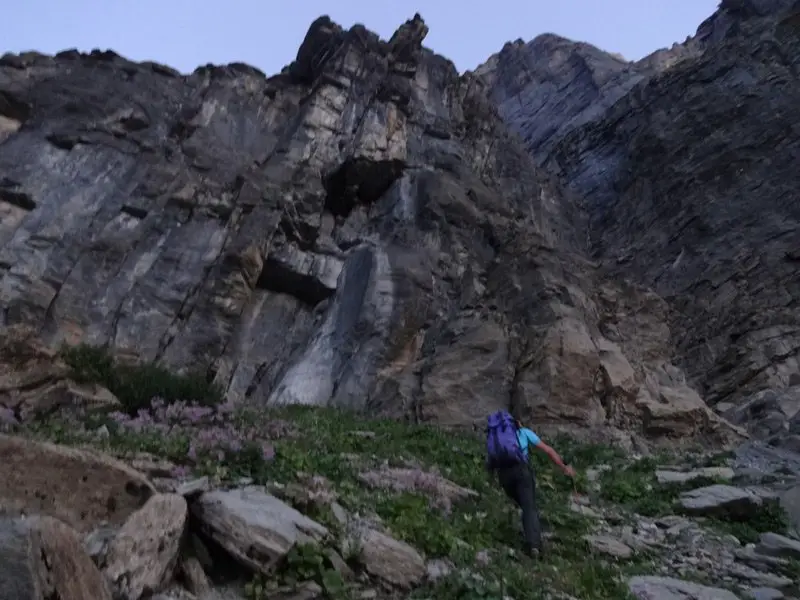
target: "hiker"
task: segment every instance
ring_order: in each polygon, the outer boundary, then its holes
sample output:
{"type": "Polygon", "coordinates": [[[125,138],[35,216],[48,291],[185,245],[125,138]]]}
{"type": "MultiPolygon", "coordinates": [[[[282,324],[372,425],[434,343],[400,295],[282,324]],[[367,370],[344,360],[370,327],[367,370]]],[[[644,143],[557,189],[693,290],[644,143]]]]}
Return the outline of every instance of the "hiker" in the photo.
{"type": "Polygon", "coordinates": [[[522,510],[522,523],[526,555],[537,556],[541,554],[542,548],[540,522],[535,496],[535,481],[534,474],[528,463],[530,446],[544,452],[568,477],[574,477],[576,471],[570,466],[565,464],[557,452],[543,441],[530,429],[525,427],[507,411],[502,410],[489,415],[487,422],[487,458],[486,467],[490,474],[496,473],[505,492],[522,510]]]}

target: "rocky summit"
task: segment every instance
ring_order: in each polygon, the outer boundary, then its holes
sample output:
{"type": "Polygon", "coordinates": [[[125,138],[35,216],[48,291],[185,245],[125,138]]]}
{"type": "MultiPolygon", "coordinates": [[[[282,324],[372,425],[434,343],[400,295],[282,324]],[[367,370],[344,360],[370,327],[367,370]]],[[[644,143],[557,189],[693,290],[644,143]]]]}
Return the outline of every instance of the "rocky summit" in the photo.
{"type": "Polygon", "coordinates": [[[109,50],[0,56],[0,473],[0,597],[38,600],[347,600],[511,598],[515,600],[760,600],[800,597],[800,278],[799,170],[800,0],[725,0],[692,38],[636,61],[551,34],[509,43],[474,71],[460,74],[449,60],[422,46],[429,28],[417,14],[386,41],[358,24],[346,30],[323,16],[312,23],[294,61],[273,77],[245,64],[207,65],[185,75],[159,63],[135,63],[109,50]],[[553,444],[578,471],[572,482],[534,458],[547,546],[537,561],[521,554],[518,514],[483,471],[481,424],[496,409],[510,409],[553,444]]]}

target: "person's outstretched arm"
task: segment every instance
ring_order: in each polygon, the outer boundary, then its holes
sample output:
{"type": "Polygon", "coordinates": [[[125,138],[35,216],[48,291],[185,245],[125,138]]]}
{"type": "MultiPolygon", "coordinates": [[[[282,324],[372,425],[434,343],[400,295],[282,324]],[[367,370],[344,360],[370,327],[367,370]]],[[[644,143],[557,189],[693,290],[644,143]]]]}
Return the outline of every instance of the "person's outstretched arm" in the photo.
{"type": "Polygon", "coordinates": [[[559,467],[564,473],[570,477],[575,477],[575,470],[569,465],[565,464],[559,454],[552,447],[540,440],[536,447],[540,450],[547,454],[551,461],[559,467]]]}
{"type": "Polygon", "coordinates": [[[529,442],[529,444],[546,454],[554,464],[558,466],[564,473],[570,477],[575,477],[575,470],[569,465],[565,464],[560,455],[554,449],[539,438],[536,434],[529,430],[526,430],[529,442]]]}

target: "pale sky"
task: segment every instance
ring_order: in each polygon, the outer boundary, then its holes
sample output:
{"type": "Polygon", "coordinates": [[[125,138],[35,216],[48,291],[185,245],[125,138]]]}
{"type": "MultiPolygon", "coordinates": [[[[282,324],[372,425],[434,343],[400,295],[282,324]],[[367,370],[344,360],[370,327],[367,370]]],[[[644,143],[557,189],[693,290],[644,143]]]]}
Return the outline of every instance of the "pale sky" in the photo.
{"type": "Polygon", "coordinates": [[[585,41],[633,61],[695,33],[696,27],[716,9],[719,0],[480,0],[291,0],[285,3],[268,0],[232,0],[213,2],[209,0],[20,0],[3,3],[0,53],[34,50],[50,54],[72,47],[87,52],[94,48],[111,49],[132,60],[153,60],[187,73],[206,63],[246,62],[272,76],[292,60],[312,20],[325,13],[345,28],[360,22],[386,39],[406,20],[418,11],[431,29],[424,45],[452,60],[461,72],[475,68],[509,41],[521,38],[527,41],[542,33],[550,32],[579,41],[585,41]]]}

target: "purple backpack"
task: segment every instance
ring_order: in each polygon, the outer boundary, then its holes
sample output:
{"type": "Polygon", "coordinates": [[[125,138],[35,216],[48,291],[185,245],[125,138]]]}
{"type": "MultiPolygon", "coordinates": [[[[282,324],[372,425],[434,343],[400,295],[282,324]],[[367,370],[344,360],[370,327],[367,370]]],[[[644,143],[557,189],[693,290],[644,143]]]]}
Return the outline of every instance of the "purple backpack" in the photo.
{"type": "Polygon", "coordinates": [[[506,411],[502,410],[489,415],[487,419],[487,458],[488,466],[493,469],[501,468],[527,462],[527,459],[519,443],[518,436],[518,430],[515,419],[506,411]]]}

